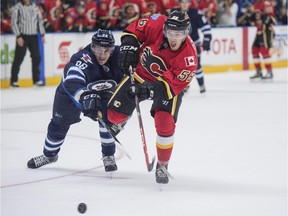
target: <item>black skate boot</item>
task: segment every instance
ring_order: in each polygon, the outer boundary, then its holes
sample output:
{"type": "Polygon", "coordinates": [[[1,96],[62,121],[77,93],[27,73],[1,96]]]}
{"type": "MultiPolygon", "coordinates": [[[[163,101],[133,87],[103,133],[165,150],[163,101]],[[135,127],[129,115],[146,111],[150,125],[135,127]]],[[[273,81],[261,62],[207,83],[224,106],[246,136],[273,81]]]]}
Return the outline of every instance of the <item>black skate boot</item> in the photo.
{"type": "Polygon", "coordinates": [[[48,164],[55,162],[58,160],[58,155],[57,155],[53,157],[47,157],[44,155],[40,155],[42,156],[35,157],[29,160],[27,164],[27,167],[31,169],[36,169],[45,165],[48,164]]]}
{"type": "Polygon", "coordinates": [[[156,179],[156,182],[160,184],[167,184],[169,181],[169,174],[167,170],[168,166],[169,165],[161,165],[158,163],[157,162],[155,175],[156,179]]]}
{"type": "Polygon", "coordinates": [[[252,80],[260,78],[261,80],[263,78],[262,73],[262,71],[261,70],[257,70],[255,75],[254,75],[249,78],[252,80]]]}
{"type": "Polygon", "coordinates": [[[200,92],[201,94],[206,92],[206,89],[204,84],[200,86],[200,92]]]}
{"type": "Polygon", "coordinates": [[[183,91],[184,93],[188,92],[188,91],[190,87],[190,85],[188,85],[188,87],[187,85],[183,91]]]}
{"type": "Polygon", "coordinates": [[[273,75],[272,70],[268,70],[267,73],[262,79],[266,80],[273,79],[273,75]]]}
{"type": "Polygon", "coordinates": [[[108,156],[103,155],[103,158],[102,158],[104,166],[106,172],[116,171],[117,169],[117,167],[114,155],[108,156]]]}

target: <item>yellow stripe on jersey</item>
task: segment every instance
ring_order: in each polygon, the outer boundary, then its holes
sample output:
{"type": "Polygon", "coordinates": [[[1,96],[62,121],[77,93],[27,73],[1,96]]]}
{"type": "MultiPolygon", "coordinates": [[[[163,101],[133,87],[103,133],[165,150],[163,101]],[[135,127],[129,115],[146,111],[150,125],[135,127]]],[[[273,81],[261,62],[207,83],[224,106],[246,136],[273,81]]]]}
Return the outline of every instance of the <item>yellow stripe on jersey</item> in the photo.
{"type": "Polygon", "coordinates": [[[174,116],[177,108],[178,95],[174,97],[173,100],[172,110],[171,115],[174,116]]]}
{"type": "Polygon", "coordinates": [[[167,95],[169,100],[173,98],[172,90],[171,92],[170,86],[167,81],[166,82],[163,78],[159,77],[156,79],[159,81],[161,81],[165,84],[166,90],[167,95]]]}
{"type": "Polygon", "coordinates": [[[174,135],[168,137],[164,137],[157,135],[156,142],[156,146],[161,149],[169,149],[173,147],[174,143],[174,135]]]}
{"type": "Polygon", "coordinates": [[[127,79],[131,79],[129,78],[131,77],[127,76],[126,77],[125,76],[119,84],[112,96],[109,101],[108,104],[110,104],[111,100],[112,100],[119,90],[124,84],[127,80],[127,79]]]}
{"type": "Polygon", "coordinates": [[[146,80],[142,79],[136,72],[134,73],[133,74],[134,78],[141,84],[146,80]]]}

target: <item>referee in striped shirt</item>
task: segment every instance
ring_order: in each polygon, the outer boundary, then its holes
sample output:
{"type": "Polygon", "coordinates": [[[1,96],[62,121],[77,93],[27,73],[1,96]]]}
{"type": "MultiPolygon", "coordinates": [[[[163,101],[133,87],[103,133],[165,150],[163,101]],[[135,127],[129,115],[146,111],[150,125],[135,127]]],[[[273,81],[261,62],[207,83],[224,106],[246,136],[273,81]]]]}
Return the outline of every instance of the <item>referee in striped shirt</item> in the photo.
{"type": "Polygon", "coordinates": [[[32,0],[22,0],[14,6],[11,21],[12,32],[16,35],[16,46],[14,60],[12,65],[10,85],[13,87],[19,87],[18,80],[18,76],[20,68],[26,53],[27,47],[30,52],[32,61],[32,74],[33,84],[39,86],[44,86],[44,82],[40,80],[40,72],[39,67],[41,59],[39,48],[37,34],[39,31],[42,36],[42,42],[45,42],[44,36],[45,32],[42,16],[40,11],[36,5],[32,0]]]}

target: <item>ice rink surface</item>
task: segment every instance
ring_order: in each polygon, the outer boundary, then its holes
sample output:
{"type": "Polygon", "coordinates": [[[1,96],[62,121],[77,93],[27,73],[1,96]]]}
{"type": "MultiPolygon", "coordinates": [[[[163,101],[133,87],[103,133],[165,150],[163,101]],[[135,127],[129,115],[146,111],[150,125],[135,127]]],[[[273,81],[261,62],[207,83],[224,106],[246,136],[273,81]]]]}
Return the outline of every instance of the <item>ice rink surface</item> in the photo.
{"type": "MultiPolygon", "coordinates": [[[[154,172],[149,173],[146,168],[137,119],[135,112],[123,131],[118,137],[133,159],[129,159],[118,149],[117,158],[118,170],[111,179],[102,166],[98,128],[98,124],[83,116],[82,122],[71,127],[60,153],[58,162],[35,170],[26,169],[26,164],[29,159],[42,153],[47,126],[50,120],[55,87],[10,89],[1,91],[1,216],[78,216],[77,206],[81,201],[87,204],[86,216],[287,216],[287,68],[274,70],[275,79],[270,82],[258,81],[253,83],[248,79],[255,71],[209,74],[205,75],[207,92],[205,96],[201,95],[195,77],[189,91],[184,97],[177,124],[174,148],[168,171],[175,177],[161,191],[155,181],[154,172]]],[[[151,101],[140,103],[150,158],[156,154],[154,122],[149,113],[151,101]]]]}

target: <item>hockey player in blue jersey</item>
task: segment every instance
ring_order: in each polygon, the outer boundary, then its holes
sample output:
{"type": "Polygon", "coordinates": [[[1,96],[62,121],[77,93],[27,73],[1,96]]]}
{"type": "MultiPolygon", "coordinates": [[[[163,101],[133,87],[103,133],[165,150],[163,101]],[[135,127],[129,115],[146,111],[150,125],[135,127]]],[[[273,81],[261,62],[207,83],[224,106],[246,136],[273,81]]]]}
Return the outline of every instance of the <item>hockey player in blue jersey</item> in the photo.
{"type": "MultiPolygon", "coordinates": [[[[81,112],[86,116],[91,118],[97,121],[100,110],[104,124],[111,126],[107,119],[106,114],[107,104],[113,92],[113,88],[120,82],[123,77],[123,73],[118,65],[119,46],[115,46],[115,40],[111,31],[98,29],[92,38],[92,42],[83,49],[74,54],[65,67],[62,80],[55,93],[52,118],[48,126],[48,130],[43,151],[43,155],[30,159],[27,164],[28,168],[34,169],[53,162],[57,161],[59,152],[70,126],[81,121],[80,116],[81,112]]],[[[112,171],[116,171],[117,167],[114,156],[115,150],[115,141],[104,126],[99,121],[99,128],[104,166],[106,172],[112,171]]]]}
{"type": "MultiPolygon", "coordinates": [[[[204,37],[202,45],[204,51],[210,51],[210,45],[212,37],[211,31],[211,27],[204,15],[201,11],[196,8],[190,8],[191,2],[191,0],[179,0],[179,4],[180,8],[173,9],[176,10],[180,10],[187,13],[190,19],[191,27],[192,31],[191,29],[190,35],[195,44],[197,49],[198,61],[198,67],[196,73],[196,78],[200,88],[200,93],[202,93],[206,92],[206,90],[204,80],[204,73],[201,64],[201,43],[198,31],[200,29],[203,34],[204,37]]],[[[189,86],[188,85],[184,91],[188,90],[189,86]]],[[[171,13],[174,10],[172,9],[171,13]]]]}

